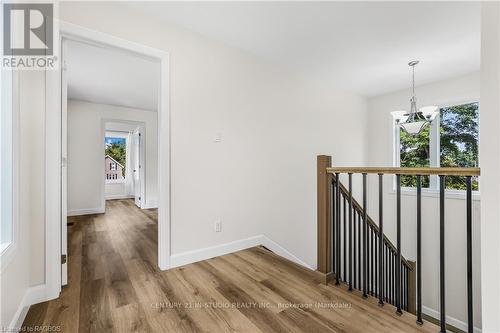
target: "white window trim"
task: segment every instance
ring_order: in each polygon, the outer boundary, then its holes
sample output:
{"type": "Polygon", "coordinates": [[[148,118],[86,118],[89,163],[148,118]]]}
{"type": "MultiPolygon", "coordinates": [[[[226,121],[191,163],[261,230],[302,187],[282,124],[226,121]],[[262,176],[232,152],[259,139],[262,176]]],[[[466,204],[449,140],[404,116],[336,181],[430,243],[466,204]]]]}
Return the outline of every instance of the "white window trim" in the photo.
{"type": "Polygon", "coordinates": [[[124,183],[126,182],[125,178],[121,179],[106,179],[106,184],[115,184],[124,183]]]}
{"type": "MultiPolygon", "coordinates": [[[[440,111],[431,125],[429,137],[430,159],[430,167],[440,167],[440,134],[439,130],[440,126],[440,111]]],[[[393,150],[393,165],[396,167],[400,167],[400,133],[397,123],[397,118],[391,115],[392,120],[393,142],[392,148],[393,150]]],[[[430,176],[429,188],[422,188],[422,197],[439,197],[439,187],[438,176],[430,176]]],[[[438,105],[438,111],[445,107],[451,107],[459,105],[474,103],[479,103],[479,98],[478,98],[459,101],[455,101],[450,103],[443,103],[438,105]]],[[[465,199],[466,195],[466,190],[454,190],[446,189],[445,194],[446,198],[465,199]]],[[[416,195],[416,188],[410,187],[402,187],[401,190],[402,195],[416,195]]],[[[396,194],[396,177],[393,177],[393,185],[389,193],[392,194],[396,194]]],[[[473,200],[480,200],[480,191],[473,191],[473,200]]],[[[477,157],[480,161],[480,156],[477,157]]]]}

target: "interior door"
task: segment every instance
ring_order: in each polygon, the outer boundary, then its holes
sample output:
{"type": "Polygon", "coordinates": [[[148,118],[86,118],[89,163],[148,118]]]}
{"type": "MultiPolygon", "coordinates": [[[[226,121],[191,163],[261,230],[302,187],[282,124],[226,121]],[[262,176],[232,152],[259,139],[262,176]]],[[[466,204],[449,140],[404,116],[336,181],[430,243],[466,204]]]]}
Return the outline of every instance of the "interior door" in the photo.
{"type": "Polygon", "coordinates": [[[67,70],[65,57],[67,53],[66,50],[67,44],[65,39],[63,39],[61,52],[62,56],[61,83],[61,266],[61,283],[63,286],[68,284],[68,277],[67,270],[68,262],[67,239],[68,235],[67,224],[67,76],[67,70]]]}
{"type": "Polygon", "coordinates": [[[133,133],[132,137],[132,141],[133,175],[134,199],[136,206],[141,207],[141,147],[141,132],[139,127],[133,133]]]}

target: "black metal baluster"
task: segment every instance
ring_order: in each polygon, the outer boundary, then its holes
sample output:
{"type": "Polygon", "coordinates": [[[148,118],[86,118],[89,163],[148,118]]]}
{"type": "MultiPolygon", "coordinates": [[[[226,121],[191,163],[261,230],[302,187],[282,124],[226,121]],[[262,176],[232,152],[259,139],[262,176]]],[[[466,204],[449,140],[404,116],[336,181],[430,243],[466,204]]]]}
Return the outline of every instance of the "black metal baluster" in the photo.
{"type": "Polygon", "coordinates": [[[384,274],[383,276],[384,268],[384,264],[383,247],[384,243],[383,224],[383,174],[379,174],[379,304],[382,305],[384,304],[383,297],[384,293],[383,289],[384,283],[384,274]]]}
{"type": "Polygon", "coordinates": [[[467,248],[467,278],[468,316],[468,333],[473,333],[474,326],[473,323],[473,291],[472,278],[473,280],[472,271],[472,180],[471,176],[467,176],[466,179],[467,186],[466,193],[466,213],[467,217],[466,226],[467,248]]]}
{"type": "Polygon", "coordinates": [[[370,275],[369,282],[370,286],[369,291],[370,289],[370,293],[372,296],[374,291],[373,286],[373,276],[374,276],[373,272],[374,268],[373,261],[373,230],[371,226],[370,227],[370,249],[369,247],[370,255],[370,275]]]}
{"type": "Polygon", "coordinates": [[[440,330],[441,333],[446,333],[446,318],[445,295],[445,176],[441,175],[439,176],[440,180],[440,330]]]}
{"type": "Polygon", "coordinates": [[[341,213],[340,204],[340,188],[339,173],[335,173],[336,181],[337,202],[336,221],[336,265],[336,271],[335,275],[336,279],[336,285],[340,285],[340,271],[341,267],[340,262],[340,248],[341,250],[340,243],[340,211],[341,213]]]}
{"type": "Polygon", "coordinates": [[[402,287],[403,303],[403,308],[406,312],[407,309],[406,304],[406,266],[403,265],[402,269],[403,267],[402,273],[403,271],[402,278],[402,287]]]}
{"type": "Polygon", "coordinates": [[[384,287],[385,295],[385,302],[388,302],[388,297],[389,299],[388,292],[388,283],[389,273],[388,254],[388,250],[387,243],[386,245],[384,240],[384,246],[385,264],[386,262],[385,269],[385,289],[384,287]]]}
{"type": "Polygon", "coordinates": [[[343,238],[343,268],[342,281],[346,281],[347,272],[346,267],[347,260],[346,259],[346,249],[347,243],[346,245],[347,240],[346,233],[346,221],[347,213],[346,215],[347,204],[347,200],[345,195],[343,195],[343,232],[342,230],[343,238]]]}
{"type": "Polygon", "coordinates": [[[391,276],[391,290],[392,300],[392,304],[395,305],[395,278],[394,273],[395,275],[395,253],[391,248],[391,271],[392,269],[391,276]]]}
{"type": "Polygon", "coordinates": [[[371,263],[371,277],[370,281],[371,285],[371,294],[374,295],[375,293],[374,276],[375,278],[375,265],[374,261],[375,253],[374,255],[375,244],[375,240],[374,238],[375,232],[373,228],[372,226],[370,235],[371,239],[371,253],[370,257],[371,263]]]}
{"type": "Polygon", "coordinates": [[[353,258],[354,262],[353,267],[353,281],[354,289],[358,288],[357,287],[357,263],[358,265],[357,256],[357,244],[358,240],[357,225],[357,213],[355,209],[353,211],[353,230],[354,228],[353,234],[354,232],[353,241],[353,258]]]}
{"type": "Polygon", "coordinates": [[[397,295],[396,290],[396,277],[397,267],[396,269],[397,261],[397,252],[395,251],[393,251],[393,293],[394,305],[396,306],[397,304],[396,299],[397,295]]]}
{"type": "Polygon", "coordinates": [[[374,292],[374,295],[378,297],[378,291],[379,293],[378,286],[378,251],[377,253],[378,247],[378,238],[375,229],[373,230],[374,238],[374,247],[373,251],[374,255],[374,267],[373,271],[374,275],[374,284],[373,288],[374,292]]]}
{"type": "Polygon", "coordinates": [[[409,307],[409,271],[410,273],[409,267],[406,267],[405,276],[405,299],[406,311],[408,311],[409,307]]]}
{"type": "Polygon", "coordinates": [[[421,200],[422,186],[421,175],[416,175],[417,187],[417,262],[416,266],[417,272],[417,310],[416,308],[417,316],[417,324],[421,325],[423,324],[422,315],[422,274],[421,276],[422,268],[421,245],[421,200]]]}
{"type": "Polygon", "coordinates": [[[348,220],[349,226],[349,258],[349,291],[352,291],[353,277],[352,256],[352,241],[353,237],[352,232],[352,225],[353,221],[352,220],[352,210],[353,206],[352,199],[352,173],[348,173],[349,181],[349,222],[348,220]]]}
{"type": "Polygon", "coordinates": [[[397,313],[400,314],[402,313],[401,306],[401,175],[397,174],[396,176],[397,200],[397,252],[396,275],[396,301],[397,313]]]}
{"type": "Polygon", "coordinates": [[[367,174],[363,172],[363,297],[367,297],[367,240],[367,181],[366,183],[367,178],[367,174]]]}
{"type": "Polygon", "coordinates": [[[332,205],[331,228],[331,238],[332,244],[330,252],[331,258],[331,272],[335,273],[336,269],[336,254],[335,256],[336,250],[336,219],[337,209],[338,209],[336,205],[337,201],[336,197],[337,195],[336,186],[336,182],[332,180],[332,205]]]}
{"type": "Polygon", "coordinates": [[[389,263],[389,289],[389,295],[390,303],[393,304],[393,281],[393,265],[392,254],[392,250],[390,247],[388,251],[389,263]]]}
{"type": "Polygon", "coordinates": [[[361,291],[362,287],[361,283],[362,265],[362,256],[361,258],[362,252],[361,248],[362,238],[362,221],[361,216],[358,212],[358,260],[358,287],[361,291]]]}

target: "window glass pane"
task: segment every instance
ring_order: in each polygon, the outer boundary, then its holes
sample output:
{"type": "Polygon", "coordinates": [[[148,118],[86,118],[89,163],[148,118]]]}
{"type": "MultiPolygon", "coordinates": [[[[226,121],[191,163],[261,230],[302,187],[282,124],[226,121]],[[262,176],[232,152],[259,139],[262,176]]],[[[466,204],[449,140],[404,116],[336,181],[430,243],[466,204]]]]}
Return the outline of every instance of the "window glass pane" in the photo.
{"type": "MultiPolygon", "coordinates": [[[[476,102],[461,105],[446,107],[440,109],[441,124],[440,129],[440,167],[477,167],[479,163],[478,156],[478,149],[479,127],[478,123],[479,111],[479,104],[476,102]]],[[[465,177],[454,176],[446,177],[446,189],[466,190],[466,185],[465,177]]],[[[473,179],[473,190],[478,190],[478,180],[476,176],[473,179]]]]}
{"type": "Polygon", "coordinates": [[[105,152],[106,156],[105,160],[106,170],[105,179],[117,179],[121,180],[125,179],[126,157],[126,139],[122,137],[117,137],[105,136],[105,152]]]}
{"type": "MultiPolygon", "coordinates": [[[[419,134],[411,135],[402,129],[400,129],[400,167],[429,167],[430,159],[430,148],[429,137],[430,129],[427,125],[419,134]]],[[[409,175],[401,175],[401,183],[402,187],[416,187],[416,177],[409,175]]],[[[429,177],[425,175],[422,179],[422,187],[429,188],[429,177]]]]}

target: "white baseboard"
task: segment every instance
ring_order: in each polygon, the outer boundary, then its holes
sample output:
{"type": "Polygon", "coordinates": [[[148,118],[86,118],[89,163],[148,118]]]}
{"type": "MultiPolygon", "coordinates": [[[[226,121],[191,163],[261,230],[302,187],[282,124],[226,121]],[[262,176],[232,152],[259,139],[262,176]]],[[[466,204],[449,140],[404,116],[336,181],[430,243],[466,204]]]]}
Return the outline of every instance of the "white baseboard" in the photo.
{"type": "Polygon", "coordinates": [[[204,260],[231,253],[243,250],[249,248],[262,245],[278,255],[283,257],[309,269],[313,270],[313,268],[284,248],[264,235],[256,236],[223,244],[196,250],[175,254],[170,257],[170,268],[177,267],[204,260]]]}
{"type": "Polygon", "coordinates": [[[223,244],[205,248],[181,253],[177,254],[171,255],[170,260],[170,268],[177,267],[211,258],[257,246],[262,245],[263,241],[263,236],[259,235],[245,239],[235,241],[223,244]]]}
{"type": "Polygon", "coordinates": [[[91,215],[89,214],[101,214],[105,213],[105,209],[102,207],[98,208],[94,208],[82,209],[78,209],[68,210],[67,215],[68,216],[91,215]]]}
{"type": "Polygon", "coordinates": [[[315,267],[313,267],[309,265],[294,255],[283,247],[266,236],[262,235],[263,239],[263,243],[260,245],[262,245],[270,250],[276,254],[289,260],[297,264],[307,268],[311,270],[315,270],[315,267]]]}
{"type": "Polygon", "coordinates": [[[158,204],[157,200],[150,200],[141,205],[141,209],[156,209],[158,208],[158,204]]]}
{"type": "Polygon", "coordinates": [[[121,194],[117,194],[115,195],[107,195],[105,196],[105,200],[110,200],[127,199],[134,198],[134,195],[121,194]]]}
{"type": "MultiPolygon", "coordinates": [[[[447,323],[465,332],[466,332],[468,328],[466,323],[462,321],[448,315],[447,314],[446,319],[447,323]]],[[[440,312],[425,306],[422,306],[422,312],[427,315],[436,319],[439,320],[440,316],[440,312]]],[[[474,326],[474,332],[476,333],[480,333],[483,331],[479,328],[474,326]]]]}
{"type": "Polygon", "coordinates": [[[9,328],[12,332],[17,332],[17,330],[21,328],[25,318],[31,305],[35,304],[49,300],[46,294],[46,287],[45,283],[40,285],[34,286],[27,289],[19,306],[13,318],[10,323],[9,328]]]}

